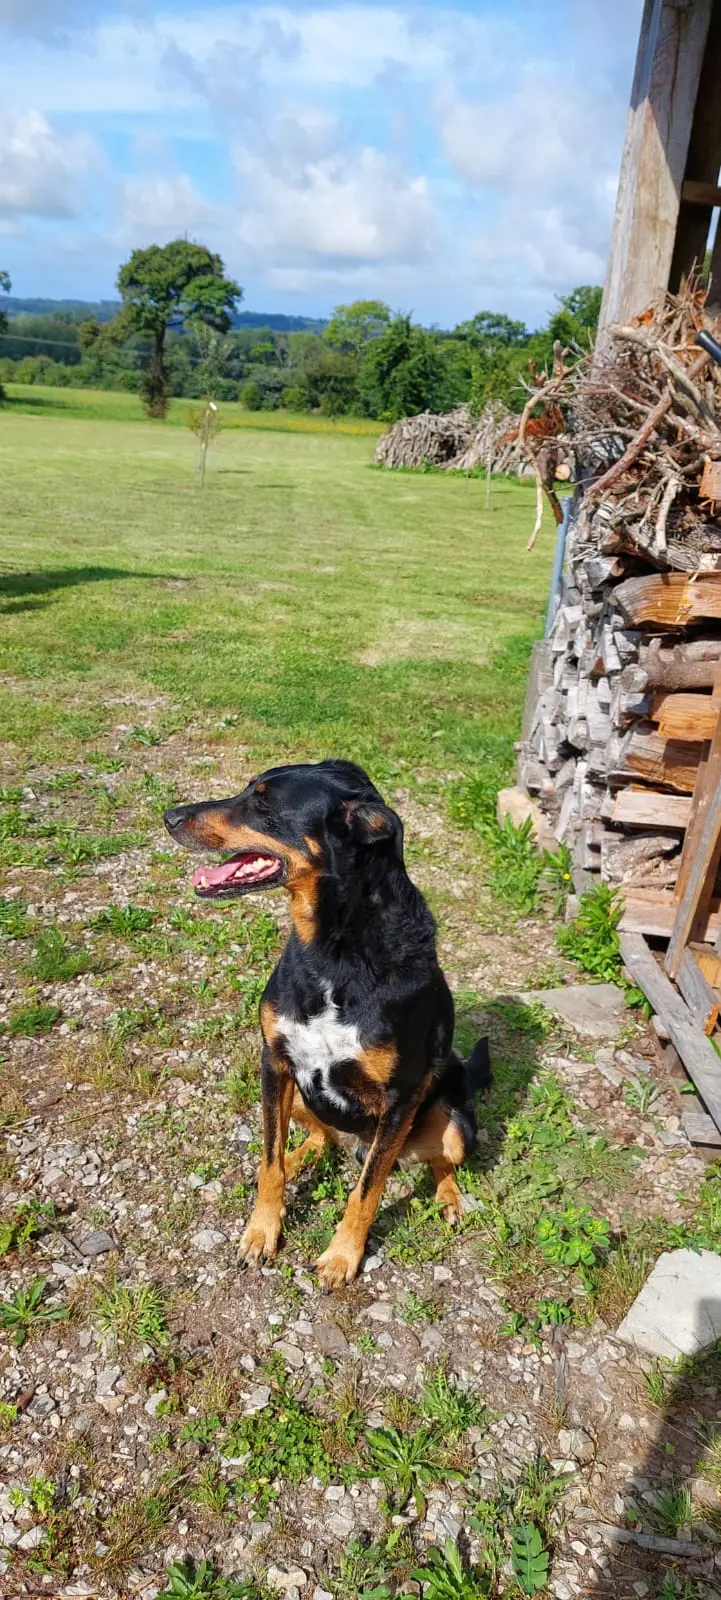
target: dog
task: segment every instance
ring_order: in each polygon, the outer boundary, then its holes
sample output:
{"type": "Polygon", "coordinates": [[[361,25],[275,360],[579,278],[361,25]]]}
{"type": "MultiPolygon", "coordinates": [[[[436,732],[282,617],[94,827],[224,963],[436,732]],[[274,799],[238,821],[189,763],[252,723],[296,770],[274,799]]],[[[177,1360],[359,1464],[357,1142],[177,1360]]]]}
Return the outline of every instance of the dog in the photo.
{"type": "Polygon", "coordinates": [[[491,1083],[487,1040],[479,1040],[466,1063],[453,1049],[454,1003],[437,959],[434,921],[424,899],[405,871],[402,822],[359,766],[341,759],[275,767],[252,779],[238,797],[175,806],[164,814],[171,838],[191,850],[223,853],[220,864],[198,867],[193,876],[194,891],[203,900],[227,900],[255,891],[283,887],[289,892],[292,930],[261,1000],[263,1144],[256,1203],[241,1242],[241,1259],[250,1264],[274,1259],[280,1241],[286,1180],[294,1178],[307,1157],[318,1158],[327,1147],[354,1138],[361,1148],[362,1170],[332,1241],[316,1264],[323,1286],[332,1290],[355,1279],[386,1180],[400,1156],[428,1161],[436,1187],[435,1197],[447,1221],[459,1220],[463,1203],[454,1170],[474,1149],[477,1141],[474,1095],[491,1083]],[[288,1156],[285,1143],[291,1119],[305,1127],[305,1143],[288,1156]]]}

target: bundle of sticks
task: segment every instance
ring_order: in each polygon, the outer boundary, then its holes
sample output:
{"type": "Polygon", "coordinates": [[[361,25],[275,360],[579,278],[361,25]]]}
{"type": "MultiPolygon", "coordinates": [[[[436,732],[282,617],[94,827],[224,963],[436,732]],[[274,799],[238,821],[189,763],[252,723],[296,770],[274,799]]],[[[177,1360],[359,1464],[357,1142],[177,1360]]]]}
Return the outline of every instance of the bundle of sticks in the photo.
{"type": "MultiPolygon", "coordinates": [[[[521,419],[498,400],[491,400],[478,416],[466,405],[449,412],[438,414],[426,412],[400,420],[379,440],[375,455],[376,462],[389,468],[422,468],[429,465],[453,471],[471,471],[480,467],[487,472],[506,475],[527,475],[534,470],[528,454],[527,443],[521,436],[521,419]]],[[[554,459],[564,475],[564,464],[558,460],[563,447],[555,436],[557,430],[544,418],[531,418],[529,422],[529,437],[553,433],[554,459]]],[[[565,475],[570,477],[570,469],[566,466],[565,475]]]]}
{"type": "MultiPolygon", "coordinates": [[[[577,886],[586,886],[595,871],[626,892],[625,926],[636,933],[668,934],[685,828],[698,773],[721,708],[721,372],[696,345],[696,333],[704,327],[717,336],[721,329],[706,318],[703,294],[693,285],[632,325],[606,330],[600,351],[574,365],[559,351],[553,372],[531,392],[524,416],[562,417],[560,428],[575,457],[575,481],[564,582],[547,646],[539,665],[536,698],[527,710],[526,737],[520,748],[519,775],[524,789],[539,800],[549,829],[572,848],[577,886]]],[[[555,494],[542,471],[536,442],[527,438],[528,453],[545,494],[555,494]]]]}

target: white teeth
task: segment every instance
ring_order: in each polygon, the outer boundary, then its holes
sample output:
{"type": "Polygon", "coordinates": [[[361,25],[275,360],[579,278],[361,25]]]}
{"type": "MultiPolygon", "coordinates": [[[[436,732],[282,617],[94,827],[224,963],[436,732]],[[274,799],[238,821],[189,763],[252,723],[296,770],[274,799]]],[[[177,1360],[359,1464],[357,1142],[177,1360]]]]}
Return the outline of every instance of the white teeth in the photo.
{"type": "Polygon", "coordinates": [[[199,887],[207,887],[208,883],[207,876],[204,874],[200,874],[197,881],[199,887]]]}

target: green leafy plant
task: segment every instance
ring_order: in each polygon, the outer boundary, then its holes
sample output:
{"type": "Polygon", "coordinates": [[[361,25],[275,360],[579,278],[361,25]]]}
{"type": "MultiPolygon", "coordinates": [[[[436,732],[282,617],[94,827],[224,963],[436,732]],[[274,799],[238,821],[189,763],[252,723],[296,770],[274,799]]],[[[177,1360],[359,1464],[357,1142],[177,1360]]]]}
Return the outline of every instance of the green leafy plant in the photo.
{"type": "Polygon", "coordinates": [[[119,938],[131,938],[137,934],[149,931],[156,919],[154,913],[147,908],[128,903],[124,906],[113,905],[106,908],[94,918],[92,926],[99,931],[108,932],[119,938]]]}
{"type": "Polygon", "coordinates": [[[43,1304],[47,1279],[38,1276],[25,1290],[18,1290],[10,1300],[0,1302],[0,1328],[4,1329],[11,1335],[16,1346],[22,1346],[33,1331],[38,1327],[51,1322],[65,1319],[68,1314],[67,1306],[48,1306],[43,1304]]]}
{"type": "Polygon", "coordinates": [[[602,882],[581,896],[577,919],[557,932],[557,944],[563,954],[577,962],[583,971],[599,982],[621,982],[621,960],[618,927],[624,906],[617,892],[602,882]]]}
{"type": "Polygon", "coordinates": [[[56,1208],[53,1202],[43,1202],[33,1197],[21,1202],[9,1218],[0,1219],[0,1257],[12,1252],[22,1253],[30,1242],[56,1224],[58,1220],[56,1208]]]}
{"type": "Polygon", "coordinates": [[[411,1290],[406,1292],[399,1308],[400,1319],[409,1327],[420,1323],[434,1323],[440,1314],[438,1306],[434,1301],[425,1299],[411,1290]]]}
{"type": "Polygon", "coordinates": [[[423,1415],[437,1426],[443,1436],[452,1442],[458,1440],[472,1427],[482,1426],[488,1419],[487,1409],[481,1397],[470,1390],[450,1381],[444,1367],[440,1366],[423,1385],[423,1415]]]}
{"type": "Polygon", "coordinates": [[[151,1284],[143,1282],[132,1286],[119,1284],[114,1280],[98,1297],[96,1309],[100,1326],[103,1332],[114,1332],[121,1341],[141,1341],[156,1347],[167,1341],[167,1325],[161,1296],[158,1290],[151,1284]]]}
{"type": "Polygon", "coordinates": [[[0,1433],[9,1431],[18,1418],[18,1411],[16,1406],[3,1401],[0,1404],[0,1433]]]}
{"type": "Polygon", "coordinates": [[[563,1212],[548,1214],[541,1217],[537,1225],[536,1236],[542,1253],[547,1260],[571,1267],[593,1267],[610,1245],[610,1228],[607,1221],[593,1217],[587,1207],[579,1207],[570,1205],[563,1212]]]}
{"type": "Polygon", "coordinates": [[[42,982],[61,982],[70,981],[88,970],[91,964],[90,956],[87,950],[71,946],[65,933],[59,927],[51,926],[39,930],[36,937],[35,955],[29,967],[33,975],[42,982]]]}
{"type": "Polygon", "coordinates": [[[428,1553],[428,1565],[414,1570],[412,1575],[415,1580],[425,1585],[424,1592],[425,1600],[485,1600],[489,1593],[488,1585],[486,1581],[464,1571],[457,1545],[453,1540],[447,1539],[442,1552],[432,1547],[428,1553]]]}
{"type": "Polygon", "coordinates": [[[204,1560],[197,1563],[187,1560],[172,1563],[167,1570],[167,1585],[158,1593],[157,1600],[260,1600],[259,1592],[252,1583],[240,1582],[221,1576],[211,1562],[204,1560]]]}
{"type": "Polygon", "coordinates": [[[540,1533],[533,1523],[523,1523],[513,1528],[511,1549],[514,1574],[524,1596],[535,1597],[546,1585],[549,1572],[549,1554],[545,1547],[540,1533]]]}
{"type": "Polygon", "coordinates": [[[0,936],[9,939],[23,939],[29,936],[31,930],[31,926],[25,905],[19,901],[0,897],[0,936]]]}
{"type": "Polygon", "coordinates": [[[572,857],[568,846],[562,843],[556,852],[545,850],[542,857],[543,865],[543,879],[551,897],[553,911],[558,918],[563,915],[568,897],[573,888],[572,857]]]}
{"type": "Polygon", "coordinates": [[[690,1489],[684,1484],[661,1492],[657,1495],[653,1511],[654,1518],[662,1534],[672,1537],[677,1536],[679,1529],[691,1526],[698,1518],[698,1511],[694,1504],[690,1489]]]}
{"type": "Polygon", "coordinates": [[[637,1111],[642,1115],[647,1115],[655,1103],[660,1097],[661,1090],[650,1075],[646,1076],[635,1076],[624,1081],[622,1088],[623,1097],[626,1104],[632,1109],[637,1111]]]}
{"type": "Polygon", "coordinates": [[[266,1371],[271,1382],[271,1403],[252,1417],[242,1417],[233,1423],[224,1445],[224,1455],[245,1458],[241,1471],[235,1480],[235,1493],[238,1498],[252,1503],[254,1516],[261,1519],[278,1496],[278,1480],[292,1486],[314,1476],[326,1485],[334,1474],[335,1465],[328,1448],[328,1426],[298,1400],[279,1361],[267,1363],[266,1371]]]}
{"type": "Polygon", "coordinates": [[[459,1481],[464,1475],[450,1467],[449,1451],[441,1443],[434,1429],[422,1427],[415,1432],[403,1432],[395,1427],[383,1427],[369,1430],[366,1437],[366,1445],[370,1466],[370,1475],[380,1477],[385,1484],[391,1502],[401,1511],[413,1495],[419,1516],[423,1503],[423,1490],[442,1479],[459,1481]]]}
{"type": "Polygon", "coordinates": [[[28,1037],[35,1037],[41,1033],[49,1031],[61,1015],[61,1007],[51,1004],[40,1004],[21,1008],[12,1015],[8,1024],[7,1030],[10,1035],[28,1037]]]}

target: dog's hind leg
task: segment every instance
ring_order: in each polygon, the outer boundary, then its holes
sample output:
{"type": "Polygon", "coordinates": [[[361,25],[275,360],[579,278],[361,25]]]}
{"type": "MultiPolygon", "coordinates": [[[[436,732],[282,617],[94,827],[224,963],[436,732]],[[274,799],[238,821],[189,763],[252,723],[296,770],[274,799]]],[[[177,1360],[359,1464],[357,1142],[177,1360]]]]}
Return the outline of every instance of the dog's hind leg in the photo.
{"type": "Polygon", "coordinates": [[[450,1109],[440,1101],[429,1108],[412,1130],[401,1155],[429,1163],[436,1187],[435,1200],[442,1210],[445,1220],[452,1223],[459,1221],[463,1213],[462,1194],[455,1176],[455,1167],[462,1163],[467,1153],[463,1134],[450,1109]]]}
{"type": "Polygon", "coordinates": [[[291,1109],[291,1119],[307,1129],[307,1136],[302,1145],[286,1155],[285,1163],[286,1177],[290,1180],[295,1178],[307,1159],[320,1159],[328,1146],[337,1142],[333,1131],[320,1122],[305,1104],[299,1091],[296,1088],[291,1109]]]}

